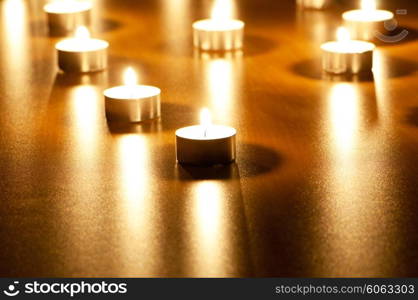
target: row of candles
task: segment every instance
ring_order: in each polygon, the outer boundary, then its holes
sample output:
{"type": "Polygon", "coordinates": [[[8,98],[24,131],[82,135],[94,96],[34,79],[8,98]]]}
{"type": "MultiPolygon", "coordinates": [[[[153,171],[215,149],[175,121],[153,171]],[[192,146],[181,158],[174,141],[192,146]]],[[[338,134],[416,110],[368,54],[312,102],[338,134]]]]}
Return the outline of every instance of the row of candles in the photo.
{"type": "MultiPolygon", "coordinates": [[[[65,72],[90,72],[104,70],[107,66],[107,50],[110,45],[107,41],[91,38],[87,27],[90,21],[91,3],[77,0],[56,0],[44,6],[48,19],[49,28],[51,33],[67,34],[75,31],[75,36],[61,41],[56,44],[59,68],[65,72]]],[[[374,32],[383,27],[384,23],[393,19],[395,15],[388,11],[376,9],[375,0],[362,0],[361,9],[349,11],[343,14],[345,26],[338,29],[338,40],[321,44],[323,67],[326,72],[337,74],[349,73],[353,74],[372,70],[373,52],[376,46],[369,41],[374,37],[374,32]],[[350,39],[350,35],[356,39],[350,39]]],[[[176,133],[176,155],[178,163],[204,165],[225,164],[235,161],[236,153],[236,130],[231,127],[211,124],[210,112],[206,109],[201,109],[201,124],[178,129],[176,133]]],[[[106,89],[104,93],[106,116],[109,121],[115,120],[127,122],[139,122],[159,118],[161,114],[161,90],[157,87],[138,84],[135,71],[129,67],[124,74],[124,85],[106,89]]],[[[244,29],[245,25],[242,21],[231,18],[231,2],[227,0],[215,0],[212,11],[211,18],[194,22],[192,26],[193,30],[193,42],[195,47],[204,51],[234,51],[243,47],[244,29]]],[[[322,8],[325,0],[297,0],[299,6],[309,8],[322,8]]]]}

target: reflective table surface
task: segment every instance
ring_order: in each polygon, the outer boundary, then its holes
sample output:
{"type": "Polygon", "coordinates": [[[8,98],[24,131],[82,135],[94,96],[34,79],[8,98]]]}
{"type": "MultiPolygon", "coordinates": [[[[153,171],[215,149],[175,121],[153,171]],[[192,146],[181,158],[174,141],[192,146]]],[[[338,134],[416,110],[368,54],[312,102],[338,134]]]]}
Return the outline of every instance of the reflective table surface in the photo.
{"type": "Polygon", "coordinates": [[[109,41],[109,69],[103,72],[81,75],[58,72],[54,44],[60,39],[48,35],[42,0],[1,0],[0,7],[0,276],[119,277],[265,277],[418,276],[418,41],[418,2],[381,0],[381,6],[391,10],[406,9],[408,14],[397,15],[398,23],[410,34],[400,42],[378,45],[373,75],[350,78],[332,78],[323,74],[320,65],[320,43],[333,39],[342,12],[353,7],[352,1],[337,1],[325,11],[298,10],[293,0],[241,0],[236,14],[247,23],[244,50],[226,54],[201,53],[192,48],[192,21],[208,17],[212,1],[203,0],[95,0],[93,36],[109,41]],[[237,164],[207,168],[178,166],[175,160],[175,129],[197,123],[201,107],[209,107],[214,123],[232,126],[237,130],[237,164]],[[162,118],[156,121],[130,125],[106,122],[102,90],[122,83],[122,73],[128,65],[137,69],[140,83],[162,88],[162,118]]]}

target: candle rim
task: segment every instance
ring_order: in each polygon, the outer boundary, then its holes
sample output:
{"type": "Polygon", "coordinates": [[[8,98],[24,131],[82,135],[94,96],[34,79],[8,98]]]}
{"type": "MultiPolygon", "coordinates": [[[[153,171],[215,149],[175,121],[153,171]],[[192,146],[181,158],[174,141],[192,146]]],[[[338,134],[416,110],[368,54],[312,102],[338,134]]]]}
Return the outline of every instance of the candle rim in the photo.
{"type": "Polygon", "coordinates": [[[89,1],[71,1],[70,0],[71,4],[77,3],[76,7],[72,5],[70,6],[67,4],[62,4],[62,1],[52,1],[48,3],[46,3],[43,7],[45,12],[47,12],[53,14],[70,14],[87,11],[92,9],[92,3],[89,1]],[[66,7],[70,7],[71,8],[64,11],[61,11],[57,9],[55,10],[53,9],[57,6],[64,6],[62,5],[66,5],[66,7]]]}
{"type": "Polygon", "coordinates": [[[104,96],[111,99],[118,100],[126,101],[133,100],[146,99],[150,98],[155,97],[161,94],[161,89],[157,87],[150,85],[146,85],[139,84],[132,86],[124,85],[120,85],[108,88],[103,92],[104,96]],[[113,93],[117,93],[118,91],[127,89],[131,89],[134,88],[148,89],[149,93],[149,94],[143,97],[134,97],[128,98],[124,95],[119,97],[114,95],[113,93]]]}
{"type": "Polygon", "coordinates": [[[375,50],[376,46],[376,45],[370,42],[358,40],[350,40],[348,41],[331,41],[324,43],[321,45],[321,49],[328,52],[339,53],[345,54],[344,53],[350,54],[363,53],[375,50]],[[338,51],[332,50],[328,47],[330,47],[334,45],[344,44],[345,43],[350,44],[363,45],[366,49],[362,51],[349,51],[349,49],[344,49],[344,51],[338,51]]]}
{"type": "Polygon", "coordinates": [[[58,42],[55,46],[56,49],[60,51],[67,52],[75,53],[82,52],[92,52],[104,49],[107,49],[109,46],[109,42],[108,42],[104,40],[93,38],[91,38],[85,39],[90,42],[98,43],[97,47],[93,48],[95,49],[79,50],[69,49],[65,47],[65,44],[68,43],[72,42],[77,41],[77,43],[80,43],[80,38],[72,37],[71,38],[67,38],[58,42]]]}
{"type": "Polygon", "coordinates": [[[204,141],[219,140],[231,138],[237,134],[237,130],[234,128],[230,126],[224,125],[220,125],[212,124],[208,127],[209,129],[213,128],[217,128],[221,130],[226,130],[227,132],[226,134],[218,137],[206,137],[202,135],[201,137],[189,137],[184,133],[190,130],[197,129],[201,129],[203,133],[204,128],[205,127],[199,124],[200,125],[196,125],[188,126],[177,129],[175,133],[177,137],[178,137],[189,140],[204,141]]]}
{"type": "Polygon", "coordinates": [[[208,19],[203,19],[195,21],[193,24],[193,28],[202,31],[212,32],[215,31],[220,31],[239,30],[243,28],[244,28],[245,24],[242,20],[236,19],[231,19],[219,20],[207,18],[208,19]],[[202,24],[208,24],[216,23],[214,24],[221,23],[226,23],[231,26],[228,26],[230,27],[224,29],[222,28],[208,28],[202,24]]]}
{"type": "Polygon", "coordinates": [[[366,14],[364,10],[360,9],[354,9],[356,10],[351,10],[344,12],[342,16],[344,20],[350,21],[363,22],[361,23],[380,22],[390,20],[394,18],[394,13],[390,11],[386,10],[380,9],[373,10],[373,12],[376,12],[380,14],[385,14],[385,17],[376,18],[373,18],[373,15],[369,13],[371,12],[365,11],[369,14],[366,14]],[[353,14],[357,15],[361,12],[361,16],[366,16],[370,19],[354,18],[352,16],[353,14]]]}

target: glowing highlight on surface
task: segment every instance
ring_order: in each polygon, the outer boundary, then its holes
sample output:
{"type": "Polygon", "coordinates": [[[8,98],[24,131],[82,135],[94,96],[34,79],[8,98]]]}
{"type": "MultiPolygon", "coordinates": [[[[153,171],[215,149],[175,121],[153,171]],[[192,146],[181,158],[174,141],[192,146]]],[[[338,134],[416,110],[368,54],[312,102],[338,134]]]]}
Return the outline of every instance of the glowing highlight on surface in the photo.
{"type": "Polygon", "coordinates": [[[10,80],[21,80],[27,75],[26,71],[28,66],[28,56],[30,53],[27,48],[28,37],[26,24],[27,18],[27,8],[24,1],[20,0],[8,0],[3,2],[2,17],[1,19],[3,36],[5,40],[2,56],[6,69],[5,73],[7,73],[10,80]]]}
{"type": "Polygon", "coordinates": [[[148,167],[148,149],[145,137],[137,135],[133,135],[125,135],[120,138],[119,145],[119,157],[121,169],[121,185],[125,199],[133,214],[137,211],[142,199],[146,194],[146,190],[148,179],[147,173],[148,167]]]}
{"type": "Polygon", "coordinates": [[[72,98],[73,110],[75,117],[76,130],[75,134],[80,140],[80,150],[85,153],[89,153],[92,149],[92,145],[97,139],[98,123],[98,119],[99,109],[96,102],[97,96],[97,92],[94,86],[86,85],[74,87],[72,98]]]}
{"type": "Polygon", "coordinates": [[[330,95],[330,116],[332,127],[333,139],[336,147],[341,154],[347,154],[352,151],[358,125],[358,107],[357,98],[358,96],[355,87],[348,83],[338,83],[332,89],[330,95]]]}
{"type": "Polygon", "coordinates": [[[220,58],[218,59],[214,59],[207,62],[206,70],[207,84],[209,99],[219,113],[219,117],[224,121],[226,121],[230,118],[234,91],[236,87],[238,80],[233,80],[239,75],[234,68],[232,61],[227,59],[220,58]]]}

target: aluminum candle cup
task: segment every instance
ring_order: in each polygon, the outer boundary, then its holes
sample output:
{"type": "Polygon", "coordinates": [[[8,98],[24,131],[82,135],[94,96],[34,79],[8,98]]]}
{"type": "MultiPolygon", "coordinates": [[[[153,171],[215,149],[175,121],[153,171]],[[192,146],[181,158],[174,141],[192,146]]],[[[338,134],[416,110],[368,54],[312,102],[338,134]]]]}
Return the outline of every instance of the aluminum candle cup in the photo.
{"type": "Polygon", "coordinates": [[[329,6],[330,2],[330,0],[297,0],[297,5],[302,8],[315,9],[323,9],[329,6]]]}
{"type": "Polygon", "coordinates": [[[243,44],[244,26],[245,26],[244,22],[233,18],[234,4],[233,0],[215,0],[211,13],[211,18],[194,22],[193,25],[193,42],[195,47],[201,50],[208,51],[228,51],[242,48],[243,44]]]}
{"type": "Polygon", "coordinates": [[[76,37],[63,40],[57,43],[55,47],[56,47],[58,55],[58,62],[59,68],[65,72],[91,72],[103,70],[107,68],[107,50],[109,46],[109,43],[103,40],[89,38],[89,34],[85,27],[80,27],[84,29],[77,30],[76,37]],[[82,30],[84,33],[80,33],[82,30]]]}
{"type": "Polygon", "coordinates": [[[377,31],[378,32],[384,33],[388,30],[385,27],[385,22],[390,22],[394,20],[394,15],[392,12],[384,10],[377,10],[374,0],[362,0],[362,9],[348,11],[343,14],[344,26],[349,30],[350,34],[353,39],[369,41],[375,39],[377,31]]]}
{"type": "Polygon", "coordinates": [[[47,16],[49,31],[52,35],[65,35],[72,34],[80,26],[89,26],[91,21],[91,14],[92,4],[89,2],[77,1],[65,0],[60,1],[54,1],[49,3],[44,6],[44,10],[47,16]]]}
{"type": "Polygon", "coordinates": [[[201,125],[196,125],[194,126],[186,127],[176,130],[176,155],[178,163],[182,164],[199,165],[205,165],[228,164],[235,161],[236,157],[236,130],[232,127],[216,125],[211,125],[206,129],[201,125]],[[205,131],[207,132],[205,136],[205,131]]]}
{"type": "Polygon", "coordinates": [[[321,46],[323,63],[323,69],[327,72],[337,74],[341,74],[346,73],[355,74],[363,72],[371,72],[373,65],[373,51],[375,47],[372,43],[352,40],[346,47],[339,42],[330,42],[326,43],[321,46]]]}
{"type": "Polygon", "coordinates": [[[136,85],[132,86],[126,85],[124,86],[119,86],[108,89],[104,91],[106,116],[108,120],[113,121],[136,122],[140,122],[161,117],[160,98],[161,91],[158,87],[143,85],[136,85]]]}
{"type": "Polygon", "coordinates": [[[211,116],[208,108],[201,109],[200,120],[201,125],[190,126],[179,129],[176,132],[176,152],[177,162],[181,164],[200,165],[208,165],[227,164],[235,161],[236,151],[235,141],[236,131],[235,129],[231,127],[211,124],[211,116]]]}
{"type": "Polygon", "coordinates": [[[222,20],[214,19],[206,19],[198,21],[193,24],[193,39],[195,47],[206,51],[227,51],[242,48],[245,23],[239,20],[227,19],[222,20]]]}
{"type": "MultiPolygon", "coordinates": [[[[376,46],[372,43],[363,41],[351,40],[349,38],[321,44],[323,69],[327,72],[335,74],[355,74],[365,72],[371,72],[373,65],[373,52],[376,46]]],[[[344,34],[345,29],[339,29],[339,36],[344,34]]]]}

